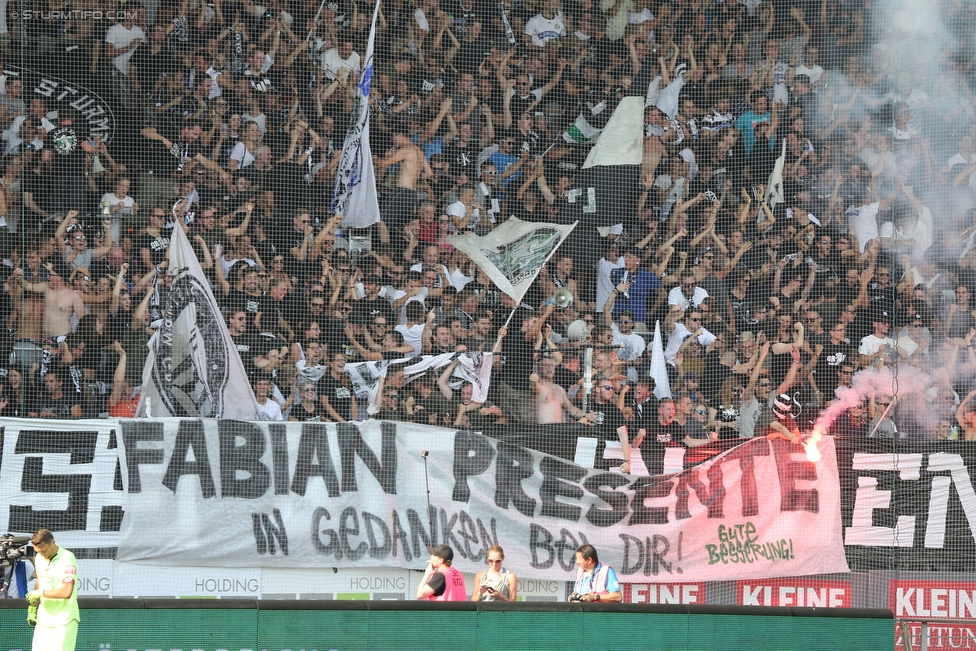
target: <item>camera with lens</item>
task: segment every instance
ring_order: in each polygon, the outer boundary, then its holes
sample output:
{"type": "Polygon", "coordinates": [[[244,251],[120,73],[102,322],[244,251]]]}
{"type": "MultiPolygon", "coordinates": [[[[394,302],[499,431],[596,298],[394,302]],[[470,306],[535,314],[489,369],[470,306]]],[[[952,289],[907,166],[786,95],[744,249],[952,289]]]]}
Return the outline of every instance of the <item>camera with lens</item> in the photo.
{"type": "Polygon", "coordinates": [[[34,548],[28,545],[30,538],[29,536],[15,536],[11,534],[0,535],[0,567],[11,565],[17,561],[22,559],[34,557],[34,548]]]}
{"type": "Polygon", "coordinates": [[[569,595],[568,601],[573,602],[580,602],[582,601],[580,593],[574,592],[569,595]]]}

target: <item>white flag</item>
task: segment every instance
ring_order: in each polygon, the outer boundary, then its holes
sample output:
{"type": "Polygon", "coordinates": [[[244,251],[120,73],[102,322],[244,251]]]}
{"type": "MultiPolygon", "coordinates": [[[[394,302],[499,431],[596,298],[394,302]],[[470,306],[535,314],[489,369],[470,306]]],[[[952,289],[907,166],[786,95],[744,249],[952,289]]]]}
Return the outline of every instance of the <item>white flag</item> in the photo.
{"type": "Polygon", "coordinates": [[[402,364],[408,362],[407,358],[373,361],[346,363],[344,371],[350,378],[355,396],[360,405],[368,405],[375,403],[380,377],[386,377],[388,367],[392,364],[402,364]]]}
{"type": "Polygon", "coordinates": [[[671,392],[664,353],[660,326],[660,322],[656,320],[652,349],[651,364],[649,373],[651,377],[655,382],[654,396],[659,399],[671,397],[671,392]]]}
{"type": "Polygon", "coordinates": [[[230,337],[224,318],[210,289],[191,245],[181,227],[173,228],[169,252],[169,273],[173,278],[160,326],[149,342],[149,351],[143,371],[143,386],[137,413],[138,417],[147,417],[147,403],[151,401],[153,417],[195,417],[258,420],[259,410],[240,357],[230,337]]]}
{"type": "Polygon", "coordinates": [[[777,159],[768,179],[766,187],[765,200],[769,208],[772,209],[777,205],[785,201],[784,192],[784,175],[786,155],[786,139],[783,139],[781,155],[777,159]]]}
{"type": "Polygon", "coordinates": [[[378,0],[375,7],[364,63],[357,88],[357,106],[354,110],[354,119],[347,132],[337,171],[331,210],[335,214],[343,215],[342,227],[365,228],[380,220],[379,208],[369,140],[369,103],[371,80],[373,72],[373,55],[377,16],[380,4],[378,0]]]}
{"type": "Polygon", "coordinates": [[[449,236],[447,241],[469,256],[476,265],[487,274],[497,287],[516,301],[521,301],[543,266],[578,223],[563,225],[548,223],[524,222],[513,216],[485,236],[479,236],[469,233],[462,236],[449,236]]]}
{"type": "Polygon", "coordinates": [[[582,168],[587,169],[594,166],[642,165],[643,155],[644,103],[641,97],[625,97],[619,103],[586,159],[582,168]]]}
{"type": "Polygon", "coordinates": [[[404,375],[409,376],[414,376],[433,369],[440,375],[442,368],[450,364],[456,358],[458,363],[451,375],[449,385],[456,390],[465,382],[471,383],[473,387],[472,402],[481,403],[487,401],[493,360],[493,356],[490,352],[486,353],[478,352],[465,352],[461,353],[444,353],[437,355],[425,355],[420,358],[413,358],[413,360],[419,360],[404,368],[404,375]]]}

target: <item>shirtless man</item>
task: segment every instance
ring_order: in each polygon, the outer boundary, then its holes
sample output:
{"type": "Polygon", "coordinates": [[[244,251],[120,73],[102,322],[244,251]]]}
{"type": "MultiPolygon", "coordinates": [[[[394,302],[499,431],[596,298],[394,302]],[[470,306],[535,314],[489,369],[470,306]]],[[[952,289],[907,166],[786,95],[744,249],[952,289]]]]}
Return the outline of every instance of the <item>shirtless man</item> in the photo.
{"type": "Polygon", "coordinates": [[[536,395],[536,415],[538,424],[560,424],[565,422],[563,412],[564,411],[575,419],[580,419],[585,416],[583,410],[572,403],[566,393],[565,389],[553,381],[557,362],[552,356],[540,360],[538,367],[538,373],[533,373],[529,378],[535,387],[536,395]]]}
{"type": "Polygon", "coordinates": [[[391,230],[402,232],[412,215],[417,193],[417,181],[432,178],[433,172],[421,148],[414,144],[404,132],[398,131],[393,134],[394,149],[382,159],[375,162],[375,166],[384,170],[394,164],[398,165],[396,188],[388,197],[380,210],[382,218],[377,224],[382,243],[390,243],[389,234],[391,230]]]}
{"type": "Polygon", "coordinates": [[[11,276],[12,280],[22,283],[23,289],[44,295],[44,311],[42,325],[42,337],[59,340],[71,333],[71,317],[74,313],[80,320],[87,314],[81,297],[67,285],[54,265],[46,264],[49,275],[48,282],[24,282],[22,269],[16,269],[11,276]]]}
{"type": "MultiPolygon", "coordinates": [[[[42,298],[20,291],[21,287],[17,282],[11,282],[13,293],[16,320],[16,333],[17,339],[31,340],[36,343],[39,351],[42,337],[41,326],[43,319],[44,302],[42,298]]],[[[24,260],[28,279],[32,282],[43,282],[40,273],[41,257],[39,251],[35,249],[31,249],[26,252],[24,260]]]]}

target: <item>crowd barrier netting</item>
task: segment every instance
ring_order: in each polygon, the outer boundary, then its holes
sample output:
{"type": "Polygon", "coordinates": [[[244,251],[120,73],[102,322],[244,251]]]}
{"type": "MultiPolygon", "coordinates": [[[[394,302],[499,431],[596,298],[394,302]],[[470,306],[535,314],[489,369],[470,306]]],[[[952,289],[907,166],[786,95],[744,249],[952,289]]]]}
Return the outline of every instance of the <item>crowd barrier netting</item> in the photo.
{"type": "MultiPolygon", "coordinates": [[[[976,620],[976,226],[976,13],[968,2],[689,0],[398,0],[394,2],[198,0],[46,6],[0,2],[0,532],[49,530],[80,559],[79,591],[85,596],[376,602],[413,599],[430,544],[448,543],[470,586],[493,544],[502,546],[522,602],[564,601],[572,590],[575,548],[589,542],[620,576],[626,603],[890,609],[897,618],[976,620]]],[[[976,626],[962,625],[967,645],[976,648],[976,626]]]]}

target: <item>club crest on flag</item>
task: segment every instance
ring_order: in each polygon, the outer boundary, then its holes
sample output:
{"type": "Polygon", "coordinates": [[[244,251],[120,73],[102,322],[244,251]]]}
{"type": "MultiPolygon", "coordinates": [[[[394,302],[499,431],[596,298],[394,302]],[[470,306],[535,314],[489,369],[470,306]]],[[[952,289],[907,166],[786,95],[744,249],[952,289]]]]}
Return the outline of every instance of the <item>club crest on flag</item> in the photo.
{"type": "Polygon", "coordinates": [[[489,276],[494,284],[503,292],[519,302],[546,262],[566,239],[576,226],[577,222],[567,225],[546,223],[526,222],[512,217],[483,237],[468,233],[462,236],[449,236],[447,241],[464,253],[489,276]]]}

